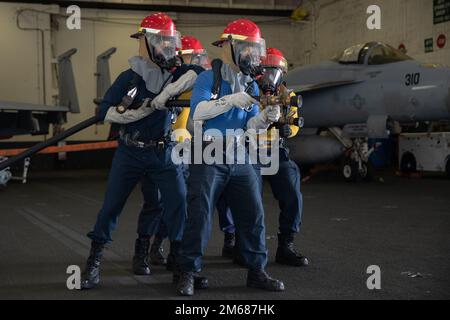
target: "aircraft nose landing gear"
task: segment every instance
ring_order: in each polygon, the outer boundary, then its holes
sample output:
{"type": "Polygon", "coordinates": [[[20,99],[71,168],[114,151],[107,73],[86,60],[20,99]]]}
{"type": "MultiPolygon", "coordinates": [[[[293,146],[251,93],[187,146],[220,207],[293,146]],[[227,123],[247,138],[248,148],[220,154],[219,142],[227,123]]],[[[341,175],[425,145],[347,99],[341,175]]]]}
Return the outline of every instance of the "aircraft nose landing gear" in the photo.
{"type": "Polygon", "coordinates": [[[342,173],[346,181],[350,182],[367,181],[371,181],[373,177],[373,168],[369,161],[369,158],[374,151],[380,146],[379,142],[369,149],[368,139],[366,136],[351,134],[353,135],[345,134],[342,128],[334,127],[332,128],[328,128],[329,132],[341,143],[346,150],[343,163],[342,164],[342,173]]]}
{"type": "Polygon", "coordinates": [[[365,181],[370,181],[373,177],[372,168],[369,162],[369,158],[375,148],[369,149],[367,139],[354,139],[351,148],[348,150],[342,166],[342,172],[344,177],[346,181],[350,182],[365,181]]]}

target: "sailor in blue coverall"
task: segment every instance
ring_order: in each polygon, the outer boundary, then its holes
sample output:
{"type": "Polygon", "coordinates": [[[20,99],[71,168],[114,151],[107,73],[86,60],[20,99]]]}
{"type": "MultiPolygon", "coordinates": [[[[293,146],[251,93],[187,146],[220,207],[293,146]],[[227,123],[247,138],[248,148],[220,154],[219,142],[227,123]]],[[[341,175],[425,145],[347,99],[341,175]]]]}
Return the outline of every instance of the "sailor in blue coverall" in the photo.
{"type": "MultiPolygon", "coordinates": [[[[194,144],[200,140],[202,145],[218,141],[226,145],[223,149],[222,160],[209,164],[204,162],[191,164],[189,168],[188,189],[188,213],[178,262],[181,273],[177,288],[178,295],[190,296],[194,294],[194,273],[200,271],[202,267],[201,259],[205,251],[210,234],[215,205],[220,195],[224,194],[232,210],[236,227],[240,235],[240,249],[248,267],[247,286],[272,291],[284,291],[284,284],[280,281],[269,277],[265,270],[267,255],[265,239],[264,211],[256,173],[248,159],[242,164],[225,162],[229,145],[224,140],[239,141],[239,137],[226,131],[232,129],[267,129],[271,123],[277,121],[280,115],[280,107],[267,108],[260,112],[256,101],[247,92],[253,95],[258,95],[258,88],[252,77],[260,62],[261,56],[265,54],[264,41],[256,24],[246,19],[240,19],[229,23],[220,40],[214,44],[222,47],[223,64],[221,70],[222,80],[217,92],[212,92],[214,85],[214,71],[205,71],[198,76],[191,97],[190,117],[202,133],[194,132],[194,144]]],[[[237,148],[234,142],[231,147],[237,148]]]]}
{"type": "MultiPolygon", "coordinates": [[[[297,251],[294,246],[294,235],[299,232],[302,220],[302,213],[303,197],[300,189],[301,185],[301,177],[299,168],[289,157],[289,150],[286,144],[287,139],[296,135],[299,130],[298,126],[290,124],[286,123],[275,123],[272,130],[278,129],[280,138],[279,141],[279,168],[277,173],[266,177],[270,185],[275,199],[278,200],[280,210],[279,221],[278,246],[275,259],[277,263],[299,267],[309,265],[308,259],[297,251]]],[[[287,73],[287,66],[288,64],[281,51],[275,48],[268,48],[265,57],[262,62],[265,71],[263,76],[258,79],[258,83],[264,95],[271,95],[278,94],[282,85],[282,75],[287,73]]],[[[225,234],[222,256],[232,258],[234,262],[240,265],[244,264],[243,260],[235,246],[239,236],[235,232],[233,217],[224,197],[222,196],[217,205],[219,216],[221,229],[225,234]]],[[[291,107],[288,112],[292,114],[292,119],[298,118],[298,111],[296,107],[291,107]]],[[[260,170],[255,165],[258,175],[260,170]]],[[[270,147],[273,143],[269,143],[266,147],[270,147]]]]}
{"type": "MultiPolygon", "coordinates": [[[[172,112],[165,107],[166,102],[191,88],[197,76],[203,69],[196,66],[180,65],[176,57],[176,49],[179,45],[180,36],[170,18],[162,12],[145,17],[137,34],[131,35],[140,41],[140,56],[129,59],[131,68],[121,73],[106,93],[98,111],[99,120],[121,124],[119,145],[114,156],[108,180],[103,206],[98,214],[94,229],[87,235],[92,241],[90,254],[82,278],[81,289],[90,289],[99,283],[100,264],[105,244],[112,242],[112,233],[116,228],[120,214],[130,194],[139,182],[155,184],[159,190],[164,210],[163,219],[167,225],[169,239],[176,244],[182,239],[183,228],[186,215],[186,186],[181,167],[173,164],[171,157],[172,144],[170,138],[172,112]],[[116,107],[126,95],[136,104],[142,104],[141,108],[128,110],[124,113],[119,113],[116,107]]],[[[145,214],[140,216],[138,229],[139,237],[136,241],[133,269],[140,269],[141,274],[150,274],[146,258],[141,252],[148,251],[149,238],[160,223],[160,215],[145,214]]]]}

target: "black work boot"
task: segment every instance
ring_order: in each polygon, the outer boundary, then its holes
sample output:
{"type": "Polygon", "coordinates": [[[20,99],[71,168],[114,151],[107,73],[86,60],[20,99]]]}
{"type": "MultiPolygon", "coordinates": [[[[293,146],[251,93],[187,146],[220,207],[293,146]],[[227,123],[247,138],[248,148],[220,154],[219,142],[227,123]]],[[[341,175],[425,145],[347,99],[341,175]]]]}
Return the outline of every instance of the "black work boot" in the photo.
{"type": "Polygon", "coordinates": [[[235,247],[235,250],[233,252],[233,263],[237,265],[242,267],[246,267],[247,266],[245,260],[243,256],[237,247],[235,247]]]}
{"type": "Polygon", "coordinates": [[[170,250],[169,254],[167,258],[166,268],[168,271],[172,271],[176,270],[176,258],[179,254],[180,247],[181,243],[180,241],[172,241],[170,244],[170,250]]]}
{"type": "MultiPolygon", "coordinates": [[[[209,283],[208,278],[198,275],[200,274],[196,272],[194,274],[193,272],[194,282],[194,288],[197,289],[208,289],[209,285],[209,283]]],[[[173,276],[173,283],[177,285],[180,279],[180,271],[174,271],[173,276]]]]}
{"type": "Polygon", "coordinates": [[[184,271],[180,272],[180,277],[177,286],[177,293],[182,296],[190,296],[194,295],[194,283],[195,281],[193,272],[182,272],[184,271]]]}
{"type": "Polygon", "coordinates": [[[163,238],[162,238],[157,235],[156,235],[151,246],[149,255],[151,264],[156,265],[166,265],[167,261],[163,254],[164,251],[162,243],[163,243],[163,238]]]}
{"type": "Polygon", "coordinates": [[[232,258],[231,259],[234,257],[235,239],[235,234],[233,233],[224,232],[224,242],[222,250],[222,257],[228,258],[232,258]]]}
{"type": "Polygon", "coordinates": [[[133,273],[136,275],[150,275],[151,271],[148,262],[148,253],[150,245],[150,238],[138,238],[135,242],[135,251],[133,259],[133,273]]]}
{"type": "Polygon", "coordinates": [[[99,275],[100,271],[100,266],[104,248],[104,244],[98,243],[92,240],[91,245],[90,254],[87,261],[85,269],[82,274],[81,283],[81,289],[85,290],[93,288],[100,283],[100,279],[99,275]]]}
{"type": "Polygon", "coordinates": [[[277,292],[284,291],[285,289],[283,282],[272,278],[267,274],[265,270],[259,270],[257,271],[253,270],[249,270],[247,277],[247,287],[254,288],[262,289],[268,291],[272,291],[277,292]]]}
{"type": "Polygon", "coordinates": [[[293,242],[294,238],[293,234],[278,234],[278,246],[276,254],[276,262],[281,264],[293,266],[305,266],[309,265],[308,259],[300,254],[295,250],[293,242]]]}

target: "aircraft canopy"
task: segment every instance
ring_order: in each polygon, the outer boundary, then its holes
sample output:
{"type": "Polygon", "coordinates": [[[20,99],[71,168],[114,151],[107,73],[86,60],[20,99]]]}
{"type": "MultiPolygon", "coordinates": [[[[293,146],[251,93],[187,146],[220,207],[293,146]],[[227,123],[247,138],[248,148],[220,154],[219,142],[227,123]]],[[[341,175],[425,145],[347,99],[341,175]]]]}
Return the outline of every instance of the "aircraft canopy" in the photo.
{"type": "Polygon", "coordinates": [[[342,64],[356,64],[379,65],[403,61],[412,60],[412,58],[398,50],[388,45],[378,42],[370,42],[368,43],[355,45],[346,49],[334,58],[333,60],[342,64]]]}

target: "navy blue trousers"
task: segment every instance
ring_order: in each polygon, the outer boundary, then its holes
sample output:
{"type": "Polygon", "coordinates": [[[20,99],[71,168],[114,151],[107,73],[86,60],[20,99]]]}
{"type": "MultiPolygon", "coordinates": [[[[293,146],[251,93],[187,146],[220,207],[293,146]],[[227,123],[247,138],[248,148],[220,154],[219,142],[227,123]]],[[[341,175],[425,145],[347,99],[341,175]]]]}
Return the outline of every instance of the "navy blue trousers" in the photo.
{"type": "MultiPolygon", "coordinates": [[[[279,205],[280,210],[279,219],[279,233],[286,234],[298,233],[301,227],[303,204],[303,199],[301,191],[301,177],[299,168],[293,161],[288,158],[286,150],[280,149],[280,165],[277,174],[266,177],[271,187],[272,192],[279,205]]],[[[231,212],[230,207],[225,199],[225,196],[222,196],[217,205],[221,230],[225,232],[234,232],[234,225],[233,216],[231,212]]],[[[255,171],[259,174],[259,169],[255,166],[255,171]]]]}
{"type": "MultiPolygon", "coordinates": [[[[156,184],[151,179],[144,179],[141,182],[141,186],[144,202],[143,206],[139,215],[139,220],[137,232],[140,237],[151,237],[154,235],[162,239],[168,238],[168,228],[163,218],[164,210],[161,198],[161,195],[156,184]]],[[[183,172],[183,176],[186,182],[189,175],[189,170],[188,165],[182,165],[181,168],[183,172]]]]}
{"type": "Polygon", "coordinates": [[[264,212],[257,174],[251,165],[247,164],[231,165],[215,165],[198,164],[190,166],[187,202],[188,200],[187,218],[181,248],[181,252],[178,262],[183,271],[200,271],[202,267],[201,259],[204,254],[210,236],[215,207],[219,197],[223,194],[233,213],[234,224],[239,234],[239,248],[248,267],[254,270],[264,269],[267,263],[267,252],[265,242],[264,212]]]}
{"type": "MultiPolygon", "coordinates": [[[[119,217],[130,194],[139,182],[143,181],[143,188],[153,183],[160,193],[156,193],[157,197],[161,197],[160,205],[164,208],[164,214],[161,219],[166,223],[170,240],[181,240],[186,216],[186,187],[182,168],[173,164],[171,160],[171,147],[143,149],[129,147],[120,143],[116,151],[109,176],[103,207],[98,214],[94,229],[87,236],[99,243],[107,243],[112,241],[112,232],[116,229],[119,217]]],[[[138,233],[151,233],[158,228],[161,212],[159,208],[150,207],[139,219],[138,233]]],[[[152,205],[160,201],[151,201],[152,205]]]]}

